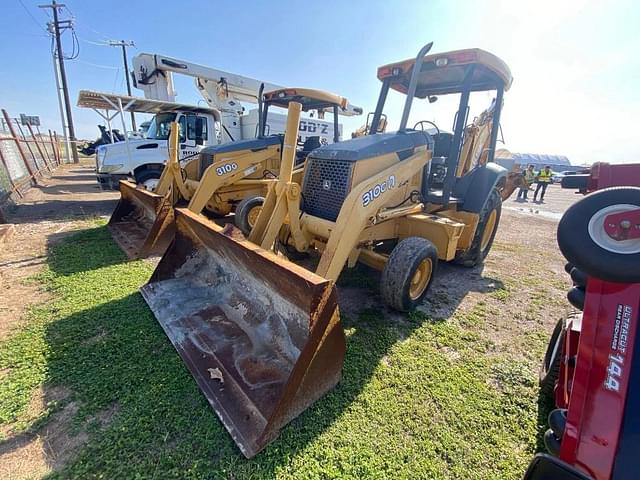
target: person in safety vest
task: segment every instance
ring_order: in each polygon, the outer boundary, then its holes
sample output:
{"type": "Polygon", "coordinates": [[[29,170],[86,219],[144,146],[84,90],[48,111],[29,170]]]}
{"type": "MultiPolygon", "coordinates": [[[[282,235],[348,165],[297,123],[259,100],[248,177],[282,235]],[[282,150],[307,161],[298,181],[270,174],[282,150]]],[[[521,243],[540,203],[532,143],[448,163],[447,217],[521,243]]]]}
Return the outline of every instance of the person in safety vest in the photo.
{"type": "Polygon", "coordinates": [[[537,196],[539,192],[541,193],[540,202],[544,202],[544,197],[548,184],[550,184],[552,180],[552,171],[549,165],[548,165],[541,169],[538,173],[536,177],[537,185],[536,189],[534,193],[534,202],[538,201],[537,200],[537,196]]]}
{"type": "Polygon", "coordinates": [[[530,186],[534,183],[536,177],[533,164],[529,164],[527,168],[523,173],[523,183],[520,187],[517,198],[517,200],[522,200],[527,201],[527,197],[530,186]]]}

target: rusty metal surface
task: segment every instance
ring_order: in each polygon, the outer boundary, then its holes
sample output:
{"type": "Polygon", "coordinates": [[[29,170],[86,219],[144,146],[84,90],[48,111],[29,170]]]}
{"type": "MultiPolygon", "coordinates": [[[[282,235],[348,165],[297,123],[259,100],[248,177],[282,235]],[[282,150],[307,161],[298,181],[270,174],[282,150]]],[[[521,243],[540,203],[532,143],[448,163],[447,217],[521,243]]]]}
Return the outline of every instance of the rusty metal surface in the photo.
{"type": "Polygon", "coordinates": [[[173,208],[167,198],[137,187],[133,182],[121,181],[120,186],[121,197],[109,221],[108,226],[113,238],[130,259],[141,258],[153,255],[162,255],[173,238],[174,233],[173,216],[173,208]]]}
{"type": "Polygon", "coordinates": [[[175,239],[158,265],[150,281],[141,290],[143,296],[210,403],[245,456],[252,457],[277,436],[281,427],[298,415],[339,381],[345,352],[344,333],[340,322],[335,287],[333,283],[264,250],[249,242],[230,224],[223,229],[200,215],[180,208],[175,210],[175,239]]]}

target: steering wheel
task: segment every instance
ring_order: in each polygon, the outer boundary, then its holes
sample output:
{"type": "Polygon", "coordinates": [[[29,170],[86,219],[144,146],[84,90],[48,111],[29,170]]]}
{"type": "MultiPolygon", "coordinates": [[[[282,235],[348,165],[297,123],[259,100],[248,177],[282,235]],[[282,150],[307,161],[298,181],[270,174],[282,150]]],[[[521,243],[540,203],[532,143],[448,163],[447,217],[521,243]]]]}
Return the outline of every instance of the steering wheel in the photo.
{"type": "Polygon", "coordinates": [[[425,131],[424,126],[424,124],[428,124],[432,126],[436,131],[436,135],[440,135],[440,131],[439,129],[435,123],[430,121],[423,120],[416,123],[413,128],[414,130],[418,130],[418,126],[420,126],[420,130],[424,132],[425,131]]]}

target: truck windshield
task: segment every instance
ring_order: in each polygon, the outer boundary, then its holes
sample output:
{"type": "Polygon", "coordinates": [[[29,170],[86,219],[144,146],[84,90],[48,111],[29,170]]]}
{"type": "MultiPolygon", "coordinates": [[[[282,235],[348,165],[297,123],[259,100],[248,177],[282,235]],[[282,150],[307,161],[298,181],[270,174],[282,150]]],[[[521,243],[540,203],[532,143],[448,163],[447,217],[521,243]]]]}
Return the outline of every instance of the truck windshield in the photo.
{"type": "Polygon", "coordinates": [[[155,115],[151,121],[148,130],[146,134],[146,138],[150,139],[163,140],[167,140],[169,136],[171,123],[175,120],[177,114],[173,113],[161,113],[155,115]]]}

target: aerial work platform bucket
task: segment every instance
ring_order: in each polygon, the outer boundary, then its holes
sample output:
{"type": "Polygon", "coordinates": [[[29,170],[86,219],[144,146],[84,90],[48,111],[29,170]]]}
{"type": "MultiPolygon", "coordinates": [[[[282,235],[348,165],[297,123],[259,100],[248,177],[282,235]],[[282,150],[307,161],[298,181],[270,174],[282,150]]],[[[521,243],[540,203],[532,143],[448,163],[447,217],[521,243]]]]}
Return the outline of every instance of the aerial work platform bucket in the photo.
{"type": "Polygon", "coordinates": [[[165,196],[148,191],[128,181],[120,181],[120,189],[121,197],[108,223],[108,227],[115,241],[129,258],[140,258],[152,255],[162,255],[173,238],[173,208],[169,199],[165,196]]]}
{"type": "Polygon", "coordinates": [[[224,228],[186,209],[178,208],[175,212],[175,238],[158,265],[151,279],[140,291],[204,394],[245,456],[252,457],[276,437],[281,428],[340,381],[345,351],[345,337],[340,321],[335,284],[244,239],[240,231],[229,225],[224,228]]]}

